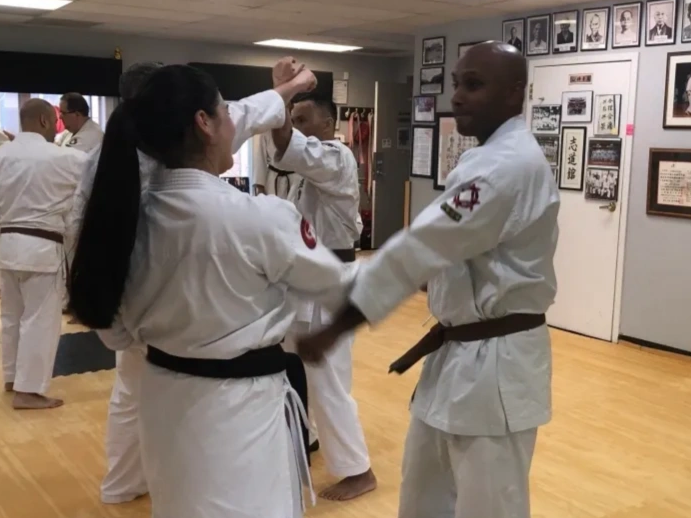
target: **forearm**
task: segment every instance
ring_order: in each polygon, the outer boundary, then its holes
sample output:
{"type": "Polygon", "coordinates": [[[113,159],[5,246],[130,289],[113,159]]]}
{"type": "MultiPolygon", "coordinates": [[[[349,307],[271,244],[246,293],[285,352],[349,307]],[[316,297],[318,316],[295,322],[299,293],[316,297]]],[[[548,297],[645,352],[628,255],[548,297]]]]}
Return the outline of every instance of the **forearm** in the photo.
{"type": "Polygon", "coordinates": [[[293,127],[291,117],[288,109],[286,106],[286,112],[284,125],[282,127],[272,130],[272,137],[276,150],[276,157],[279,161],[282,158],[289,146],[292,138],[293,127]]]}

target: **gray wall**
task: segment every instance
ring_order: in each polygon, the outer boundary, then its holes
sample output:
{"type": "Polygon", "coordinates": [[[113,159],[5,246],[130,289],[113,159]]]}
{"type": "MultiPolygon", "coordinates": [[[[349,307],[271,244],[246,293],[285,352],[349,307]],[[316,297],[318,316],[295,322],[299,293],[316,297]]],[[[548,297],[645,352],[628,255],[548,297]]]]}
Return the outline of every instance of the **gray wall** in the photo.
{"type": "MultiPolygon", "coordinates": [[[[624,280],[621,325],[621,334],[691,351],[691,221],[647,216],[645,212],[648,168],[648,155],[650,147],[691,148],[691,131],[663,130],[662,124],[667,52],[691,51],[691,44],[677,44],[673,46],[622,49],[621,52],[640,52],[632,164],[624,272],[624,280]]],[[[561,6],[555,9],[524,13],[499,18],[459,22],[426,30],[416,38],[415,63],[415,93],[419,93],[419,71],[421,64],[421,46],[423,37],[445,36],[447,48],[444,93],[437,98],[437,111],[449,111],[452,92],[450,70],[455,65],[458,43],[501,38],[501,21],[507,19],[570,10],[561,6]]],[[[415,216],[439,193],[433,190],[431,180],[412,179],[411,216],[415,216]]],[[[604,3],[577,6],[581,9],[611,4],[604,3]]],[[[681,17],[677,23],[681,26],[681,17]]]]}
{"type": "Polygon", "coordinates": [[[374,107],[374,81],[403,77],[399,80],[405,83],[405,76],[402,72],[405,63],[411,63],[404,58],[397,58],[313,52],[292,52],[287,50],[264,48],[253,46],[239,46],[177,40],[169,40],[135,36],[130,34],[112,34],[81,30],[54,28],[38,28],[0,25],[0,50],[50,53],[102,57],[112,57],[116,46],[121,48],[125,68],[135,62],[145,60],[161,61],[168,64],[185,63],[192,61],[227,63],[261,66],[272,66],[280,57],[290,54],[303,61],[310,67],[316,70],[334,72],[334,79],[342,79],[344,71],[349,73],[349,104],[357,106],[374,107]]]}

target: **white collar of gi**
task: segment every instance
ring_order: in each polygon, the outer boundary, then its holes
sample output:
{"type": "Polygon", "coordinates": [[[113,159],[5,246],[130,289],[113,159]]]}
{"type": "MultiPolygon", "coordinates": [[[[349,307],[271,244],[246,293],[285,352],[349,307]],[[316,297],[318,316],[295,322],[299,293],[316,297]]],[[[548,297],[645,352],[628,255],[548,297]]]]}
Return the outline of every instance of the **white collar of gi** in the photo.
{"type": "Polygon", "coordinates": [[[520,130],[526,130],[526,123],[524,118],[522,114],[509,119],[502,124],[489,138],[485,143],[485,146],[515,131],[520,130]]]}
{"type": "Polygon", "coordinates": [[[22,142],[26,142],[37,143],[41,142],[44,143],[48,143],[45,138],[41,135],[37,133],[33,132],[20,132],[15,136],[15,141],[22,142]]]}
{"type": "Polygon", "coordinates": [[[201,170],[188,168],[174,169],[169,169],[161,167],[156,169],[152,176],[149,188],[153,190],[166,190],[172,188],[207,188],[212,189],[223,188],[227,188],[228,184],[219,178],[207,172],[201,170]]]}

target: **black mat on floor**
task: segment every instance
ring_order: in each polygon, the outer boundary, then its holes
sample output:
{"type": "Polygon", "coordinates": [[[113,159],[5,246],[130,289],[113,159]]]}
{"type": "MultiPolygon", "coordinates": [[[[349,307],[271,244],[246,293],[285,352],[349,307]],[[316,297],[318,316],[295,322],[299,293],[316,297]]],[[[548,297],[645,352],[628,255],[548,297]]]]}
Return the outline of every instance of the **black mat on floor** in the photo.
{"type": "Polygon", "coordinates": [[[111,369],[115,368],[115,353],[105,347],[95,331],[61,335],[54,368],[54,376],[64,376],[111,369]]]}

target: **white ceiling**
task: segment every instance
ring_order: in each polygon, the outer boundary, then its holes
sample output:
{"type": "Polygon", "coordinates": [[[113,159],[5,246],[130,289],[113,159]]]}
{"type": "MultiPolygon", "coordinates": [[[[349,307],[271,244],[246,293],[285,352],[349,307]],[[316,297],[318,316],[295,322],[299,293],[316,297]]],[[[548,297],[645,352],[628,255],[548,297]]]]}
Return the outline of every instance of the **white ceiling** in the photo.
{"type": "Polygon", "coordinates": [[[63,26],[99,31],[244,44],[271,38],[293,39],[364,46],[365,52],[383,54],[413,51],[414,35],[420,28],[465,19],[503,16],[515,12],[555,7],[587,0],[229,0],[77,0],[58,11],[36,13],[29,11],[0,9],[0,23],[63,26]]]}

